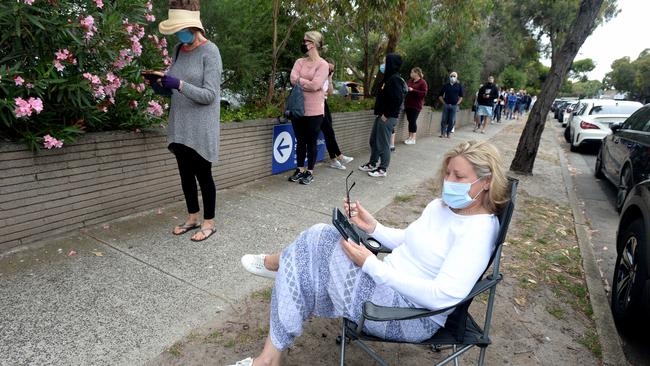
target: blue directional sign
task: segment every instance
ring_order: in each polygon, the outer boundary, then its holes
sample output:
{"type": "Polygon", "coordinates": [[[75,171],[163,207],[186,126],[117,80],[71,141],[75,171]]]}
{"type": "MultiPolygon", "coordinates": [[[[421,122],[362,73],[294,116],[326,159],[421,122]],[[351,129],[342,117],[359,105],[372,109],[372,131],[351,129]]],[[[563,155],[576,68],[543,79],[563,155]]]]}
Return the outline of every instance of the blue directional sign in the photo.
{"type": "MultiPolygon", "coordinates": [[[[286,124],[282,125],[276,125],[273,129],[272,174],[276,174],[290,170],[295,169],[297,165],[296,158],[296,141],[293,129],[290,124],[286,124]]],[[[325,153],[325,146],[323,134],[321,132],[318,138],[317,144],[318,148],[317,161],[323,160],[325,153]]]]}

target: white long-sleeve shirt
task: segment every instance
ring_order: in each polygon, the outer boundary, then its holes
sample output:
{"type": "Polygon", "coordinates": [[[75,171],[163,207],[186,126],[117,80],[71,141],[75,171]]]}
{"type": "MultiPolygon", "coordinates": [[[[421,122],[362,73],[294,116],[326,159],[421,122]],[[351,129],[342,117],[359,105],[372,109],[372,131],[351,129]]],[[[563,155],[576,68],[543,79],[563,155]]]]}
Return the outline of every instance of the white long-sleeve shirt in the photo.
{"type": "MultiPolygon", "coordinates": [[[[392,253],[386,256],[382,262],[374,256],[369,257],[361,269],[371,276],[377,284],[387,285],[413,302],[416,306],[434,310],[454,305],[466,297],[486,268],[492,253],[499,227],[498,218],[492,214],[469,215],[459,215],[455,213],[438,198],[427,205],[420,217],[405,229],[388,228],[378,223],[374,231],[371,235],[385,246],[393,249],[392,253]]],[[[449,311],[433,318],[439,325],[444,326],[449,311]]]]}

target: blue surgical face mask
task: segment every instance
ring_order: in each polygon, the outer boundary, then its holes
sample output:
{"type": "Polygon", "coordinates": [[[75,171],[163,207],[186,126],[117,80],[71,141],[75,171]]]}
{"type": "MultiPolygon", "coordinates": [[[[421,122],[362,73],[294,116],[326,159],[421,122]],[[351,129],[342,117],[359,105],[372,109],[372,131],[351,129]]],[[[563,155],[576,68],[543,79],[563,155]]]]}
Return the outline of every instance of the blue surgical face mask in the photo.
{"type": "Polygon", "coordinates": [[[482,179],[483,178],[479,178],[471,183],[452,182],[445,180],[443,184],[442,197],[443,201],[450,207],[456,209],[462,209],[467,207],[480,195],[481,191],[473,198],[469,196],[469,192],[473,184],[482,179]]]}
{"type": "Polygon", "coordinates": [[[187,29],[183,29],[175,33],[175,34],[180,42],[186,44],[190,44],[194,41],[194,37],[195,37],[194,33],[187,29]]]}
{"type": "Polygon", "coordinates": [[[379,68],[379,70],[383,75],[385,72],[385,64],[381,64],[379,68]]]}

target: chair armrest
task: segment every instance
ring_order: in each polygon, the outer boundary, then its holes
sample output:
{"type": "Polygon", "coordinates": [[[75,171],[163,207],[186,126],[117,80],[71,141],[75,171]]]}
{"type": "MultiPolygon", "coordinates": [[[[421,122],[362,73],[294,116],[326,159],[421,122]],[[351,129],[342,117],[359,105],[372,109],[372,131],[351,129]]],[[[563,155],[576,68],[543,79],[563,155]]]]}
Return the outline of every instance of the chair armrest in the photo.
{"type": "Polygon", "coordinates": [[[363,307],[362,316],[363,320],[383,321],[400,320],[406,320],[431,316],[443,313],[462,304],[472,300],[473,298],[497,285],[502,278],[501,274],[495,279],[485,278],[478,282],[464,299],[457,303],[451,306],[437,310],[433,310],[418,308],[403,308],[382,306],[376,305],[371,302],[364,302],[363,307]]]}

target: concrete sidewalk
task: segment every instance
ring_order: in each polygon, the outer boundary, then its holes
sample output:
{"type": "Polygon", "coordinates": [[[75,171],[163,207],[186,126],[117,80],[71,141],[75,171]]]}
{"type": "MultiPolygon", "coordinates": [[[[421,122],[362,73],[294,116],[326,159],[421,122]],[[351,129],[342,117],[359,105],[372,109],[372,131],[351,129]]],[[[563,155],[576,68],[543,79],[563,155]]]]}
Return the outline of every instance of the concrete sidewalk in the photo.
{"type": "MultiPolygon", "coordinates": [[[[287,182],[288,172],[217,193],[217,234],[205,242],[192,243],[187,235],[175,237],[169,231],[186,217],[183,202],[83,231],[74,236],[53,240],[45,246],[4,255],[0,261],[0,365],[128,365],[141,364],[157,355],[191,330],[218,316],[221,310],[269,284],[246,274],[238,261],[243,254],[278,251],[293,240],[298,233],[313,224],[330,221],[332,207],[340,206],[345,193],[345,176],[350,172],[331,169],[322,164],[317,166],[315,181],[309,187],[287,182]]],[[[457,130],[452,139],[421,138],[416,145],[409,146],[399,143],[392,159],[388,177],[384,179],[371,178],[355,168],[367,161],[368,153],[358,154],[348,168],[356,170],[351,179],[357,182],[350,198],[361,200],[370,211],[375,212],[391,202],[396,194],[403,193],[436,175],[442,154],[460,141],[470,139],[487,139],[511,122],[491,125],[485,135],[473,133],[470,126],[457,130]]]]}

